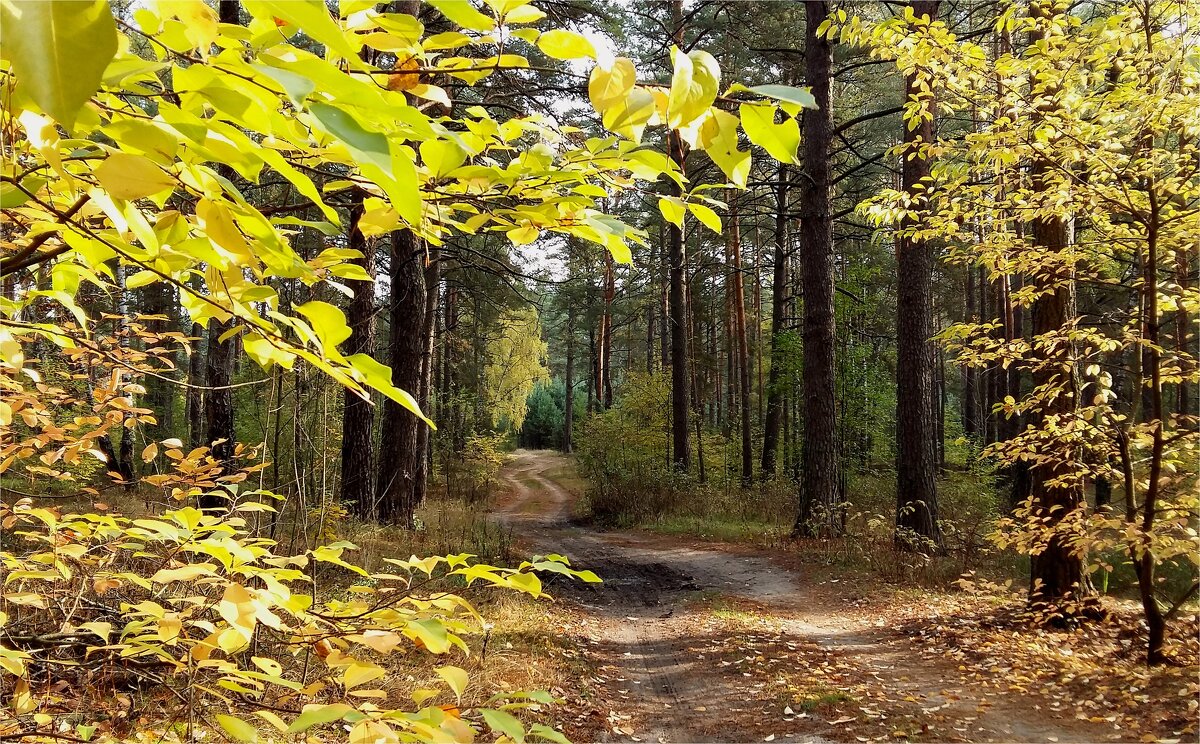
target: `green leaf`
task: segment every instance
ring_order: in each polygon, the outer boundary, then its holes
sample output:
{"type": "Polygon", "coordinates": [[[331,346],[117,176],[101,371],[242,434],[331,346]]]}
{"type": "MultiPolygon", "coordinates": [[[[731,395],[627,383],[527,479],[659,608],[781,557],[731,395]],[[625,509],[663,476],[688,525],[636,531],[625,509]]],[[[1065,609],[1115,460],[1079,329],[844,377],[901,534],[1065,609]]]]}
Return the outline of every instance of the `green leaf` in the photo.
{"type": "Polygon", "coordinates": [[[430,618],[415,620],[408,623],[407,630],[424,644],[427,650],[436,654],[445,653],[449,648],[449,642],[446,628],[440,621],[430,618]]]}
{"type": "Polygon", "coordinates": [[[560,744],[570,744],[570,741],[566,738],[564,734],[543,724],[535,723],[530,726],[529,735],[533,736],[560,744]]]}
{"type": "Polygon", "coordinates": [[[176,183],[160,167],[146,157],[121,153],[113,153],[95,169],[95,175],[104,189],[112,196],[120,199],[131,200],[149,196],[171,189],[176,183]]]}
{"type": "Polygon", "coordinates": [[[303,711],[291,724],[285,733],[294,734],[302,732],[313,726],[338,720],[355,710],[351,706],[341,703],[325,705],[306,705],[303,711]]]}
{"type": "Polygon", "coordinates": [[[696,203],[688,203],[688,208],[699,221],[715,233],[721,234],[722,230],[722,223],[720,217],[710,208],[702,204],[696,203]]]}
{"type": "Polygon", "coordinates": [[[385,170],[391,166],[391,155],[387,136],[381,133],[365,129],[354,116],[342,109],[325,103],[313,103],[309,108],[322,130],[347,146],[351,153],[360,164],[369,163],[385,170]]]}
{"type": "Polygon", "coordinates": [[[45,113],[68,129],[73,126],[78,111],[99,88],[105,69],[118,50],[117,30],[109,4],[106,0],[83,2],[48,2],[44,0],[8,0],[0,4],[0,24],[3,28],[4,57],[10,61],[23,91],[30,96],[45,113]]]}
{"type": "Polygon", "coordinates": [[[582,58],[596,59],[596,51],[592,42],[579,33],[560,29],[554,29],[541,34],[537,42],[538,47],[547,55],[557,59],[568,60],[582,58]]]}
{"type": "Polygon", "coordinates": [[[800,139],[799,123],[793,118],[788,118],[779,124],[775,123],[776,106],[745,103],[740,106],[739,111],[743,130],[752,142],[766,150],[773,158],[783,163],[796,163],[796,154],[800,139]]]}
{"type": "Polygon", "coordinates": [[[315,90],[317,84],[312,79],[291,71],[263,64],[253,64],[253,68],[278,84],[296,105],[301,105],[305,98],[315,90]]]}
{"type": "Polygon", "coordinates": [[[500,733],[519,743],[524,741],[525,732],[519,720],[507,712],[491,709],[479,709],[488,726],[495,732],[500,733]]]}
{"type": "Polygon", "coordinates": [[[217,714],[216,717],[219,724],[230,737],[237,741],[244,742],[256,742],[258,739],[258,730],[252,725],[243,720],[230,715],[221,714],[217,714]]]}
{"type": "Polygon", "coordinates": [[[459,667],[453,666],[444,666],[436,669],[437,674],[443,679],[456,695],[456,697],[460,700],[469,680],[467,672],[459,667]]]}
{"type": "Polygon", "coordinates": [[[30,197],[23,191],[14,184],[6,182],[0,184],[0,209],[5,209],[14,208],[26,202],[30,197]]]}
{"type": "Polygon", "coordinates": [[[395,153],[391,152],[388,137],[384,134],[366,129],[348,111],[323,103],[315,103],[310,106],[310,111],[321,129],[347,146],[351,154],[357,162],[362,173],[384,189],[396,210],[409,225],[414,227],[420,224],[421,203],[415,166],[406,148],[398,148],[395,153]]]}
{"type": "Polygon", "coordinates": [[[799,105],[805,108],[816,109],[817,105],[814,97],[809,89],[783,85],[772,84],[751,87],[747,90],[766,97],[799,105]]]}
{"type": "Polygon", "coordinates": [[[489,31],[495,28],[495,23],[494,19],[479,12],[469,0],[428,0],[428,2],[452,22],[461,28],[482,31],[489,31]]]}

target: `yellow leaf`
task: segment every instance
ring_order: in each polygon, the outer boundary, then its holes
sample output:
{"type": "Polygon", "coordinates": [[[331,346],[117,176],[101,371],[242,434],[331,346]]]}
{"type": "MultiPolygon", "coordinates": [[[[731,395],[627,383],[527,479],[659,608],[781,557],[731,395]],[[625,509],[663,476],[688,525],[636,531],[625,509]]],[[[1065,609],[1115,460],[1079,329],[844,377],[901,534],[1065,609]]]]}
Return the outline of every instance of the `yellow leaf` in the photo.
{"type": "Polygon", "coordinates": [[[212,241],[233,254],[237,258],[249,261],[254,258],[244,237],[238,229],[228,208],[224,205],[212,200],[201,198],[198,203],[196,209],[196,214],[199,218],[201,227],[212,241]]]}
{"type": "Polygon", "coordinates": [[[343,683],[346,689],[349,690],[357,686],[381,677],[386,674],[386,670],[379,666],[368,662],[367,663],[356,661],[347,667],[343,675],[343,683]]]}
{"type": "Polygon", "coordinates": [[[398,633],[371,629],[373,630],[367,630],[360,636],[354,637],[355,640],[377,652],[383,654],[389,653],[404,640],[398,633]]]}
{"type": "Polygon", "coordinates": [[[144,449],[141,455],[143,461],[148,463],[155,459],[158,453],[157,444],[152,442],[146,447],[144,449]]]}
{"type": "Polygon", "coordinates": [[[94,172],[102,187],[112,196],[120,199],[131,200],[153,195],[173,188],[175,182],[157,165],[146,157],[122,153],[113,153],[94,172]]]}
{"type": "Polygon", "coordinates": [[[716,98],[720,82],[720,73],[719,66],[711,54],[701,50],[685,53],[678,49],[673,49],[673,61],[674,69],[668,103],[668,125],[674,128],[680,128],[692,122],[711,107],[716,98]]]}
{"type": "Polygon", "coordinates": [[[429,0],[429,4],[434,6],[438,10],[448,19],[461,28],[484,31],[489,31],[495,27],[495,20],[479,12],[469,0],[429,0]]]}
{"type": "Polygon", "coordinates": [[[177,640],[182,630],[182,622],[177,613],[170,613],[158,621],[157,627],[159,640],[172,643],[177,640]]]}
{"type": "Polygon", "coordinates": [[[596,59],[596,51],[592,42],[579,33],[560,29],[554,29],[541,34],[537,42],[538,47],[547,55],[557,59],[568,60],[582,58],[596,59]]]}
{"type": "Polygon", "coordinates": [[[437,673],[455,693],[457,698],[460,700],[469,680],[468,676],[465,670],[455,666],[446,666],[436,669],[437,673]]]}
{"type": "Polygon", "coordinates": [[[686,212],[683,202],[676,197],[663,197],[659,199],[658,207],[663,217],[669,222],[679,227],[683,227],[683,222],[686,212]]]}
{"type": "Polygon", "coordinates": [[[249,642],[255,627],[257,610],[255,596],[244,587],[238,584],[230,584],[226,589],[218,605],[218,613],[249,642]]]}
{"type": "Polygon", "coordinates": [[[188,564],[178,568],[158,570],[151,578],[151,582],[164,584],[176,581],[190,581],[205,575],[213,575],[217,567],[212,563],[188,564]]]}
{"type": "Polygon", "coordinates": [[[546,17],[545,13],[532,5],[522,4],[510,10],[504,14],[504,20],[509,23],[520,24],[524,24],[533,23],[546,17]]]}
{"type": "Polygon", "coordinates": [[[633,89],[636,79],[636,71],[631,61],[623,57],[617,57],[609,68],[598,66],[593,69],[589,81],[588,91],[590,100],[596,111],[602,114],[625,99],[633,89]]]}
{"type": "Polygon", "coordinates": [[[35,709],[37,705],[31,694],[28,682],[23,678],[17,680],[12,693],[11,700],[11,704],[13,711],[16,715],[22,715],[35,709]]]}
{"type": "Polygon", "coordinates": [[[514,245],[525,245],[531,243],[536,240],[539,234],[538,229],[527,224],[526,226],[515,228],[506,233],[507,236],[514,245]]]}
{"type": "Polygon", "coordinates": [[[689,203],[688,208],[699,221],[715,233],[721,234],[722,230],[722,223],[720,217],[710,208],[702,204],[696,203],[689,203]]]}

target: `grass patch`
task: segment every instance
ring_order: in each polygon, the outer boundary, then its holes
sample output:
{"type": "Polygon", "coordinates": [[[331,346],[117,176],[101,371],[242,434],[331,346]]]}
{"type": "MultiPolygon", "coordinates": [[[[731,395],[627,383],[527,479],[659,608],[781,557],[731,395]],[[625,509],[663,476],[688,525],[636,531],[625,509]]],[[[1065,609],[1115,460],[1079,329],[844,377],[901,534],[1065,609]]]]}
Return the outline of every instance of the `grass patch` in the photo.
{"type": "Polygon", "coordinates": [[[840,704],[857,702],[855,698],[845,691],[825,688],[820,685],[814,685],[812,689],[805,690],[793,695],[792,704],[801,711],[809,713],[836,707],[840,704]]]}
{"type": "Polygon", "coordinates": [[[750,543],[775,542],[787,536],[788,528],[785,524],[758,520],[742,520],[719,514],[703,515],[684,515],[672,514],[642,525],[645,529],[662,534],[690,536],[729,542],[746,542],[750,543]]]}

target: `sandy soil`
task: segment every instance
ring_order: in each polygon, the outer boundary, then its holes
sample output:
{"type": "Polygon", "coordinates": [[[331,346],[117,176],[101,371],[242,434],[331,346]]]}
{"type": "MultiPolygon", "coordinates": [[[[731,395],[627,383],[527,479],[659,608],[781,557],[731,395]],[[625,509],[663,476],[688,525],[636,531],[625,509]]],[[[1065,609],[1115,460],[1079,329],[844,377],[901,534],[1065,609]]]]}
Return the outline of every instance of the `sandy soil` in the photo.
{"type": "Polygon", "coordinates": [[[510,526],[528,551],[565,554],[576,567],[592,569],[606,580],[598,588],[555,582],[547,587],[555,596],[577,603],[588,618],[587,631],[572,630],[596,674],[589,681],[601,698],[588,703],[599,722],[586,732],[600,741],[773,741],[802,742],[894,740],[951,741],[1100,741],[1123,737],[1111,728],[1077,719],[1018,696],[987,694],[949,662],[923,653],[914,642],[852,610],[849,597],[830,583],[818,584],[762,555],[740,549],[690,545],[675,539],[624,532],[601,532],[570,521],[573,495],[552,477],[571,463],[556,452],[518,450],[503,473],[512,490],[496,504],[492,517],[510,526]],[[848,677],[856,692],[849,715],[845,705],[802,709],[781,692],[781,680],[814,677],[828,673],[845,689],[848,677]],[[713,613],[714,600],[730,602],[736,613],[713,613]]]}

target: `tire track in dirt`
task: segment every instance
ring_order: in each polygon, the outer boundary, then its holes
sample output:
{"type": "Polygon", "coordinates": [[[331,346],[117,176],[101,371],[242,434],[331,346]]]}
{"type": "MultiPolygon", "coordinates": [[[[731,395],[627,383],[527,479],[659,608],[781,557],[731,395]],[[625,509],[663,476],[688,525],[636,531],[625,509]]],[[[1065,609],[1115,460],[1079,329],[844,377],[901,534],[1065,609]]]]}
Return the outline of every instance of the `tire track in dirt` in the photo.
{"type": "MultiPolygon", "coordinates": [[[[571,461],[557,452],[518,450],[502,473],[512,490],[494,508],[492,517],[510,527],[526,547],[536,552],[565,554],[574,566],[595,571],[605,582],[598,586],[548,579],[547,588],[555,596],[576,601],[599,628],[601,644],[590,646],[613,664],[601,669],[620,697],[612,702],[632,716],[633,734],[625,724],[611,722],[602,741],[630,740],[655,742],[763,741],[765,737],[752,712],[765,701],[748,699],[746,691],[697,652],[699,616],[687,602],[701,593],[747,600],[785,636],[853,661],[866,681],[897,695],[918,698],[964,720],[962,741],[1030,741],[1085,742],[1111,738],[1112,732],[1078,721],[1055,719],[1012,696],[995,696],[976,689],[949,663],[923,658],[913,642],[849,616],[842,598],[759,555],[693,547],[659,537],[626,532],[600,532],[571,522],[572,495],[553,478],[552,471],[571,467],[571,461]]],[[[786,742],[856,741],[818,718],[801,716],[812,730],[788,735],[786,742]]]]}

